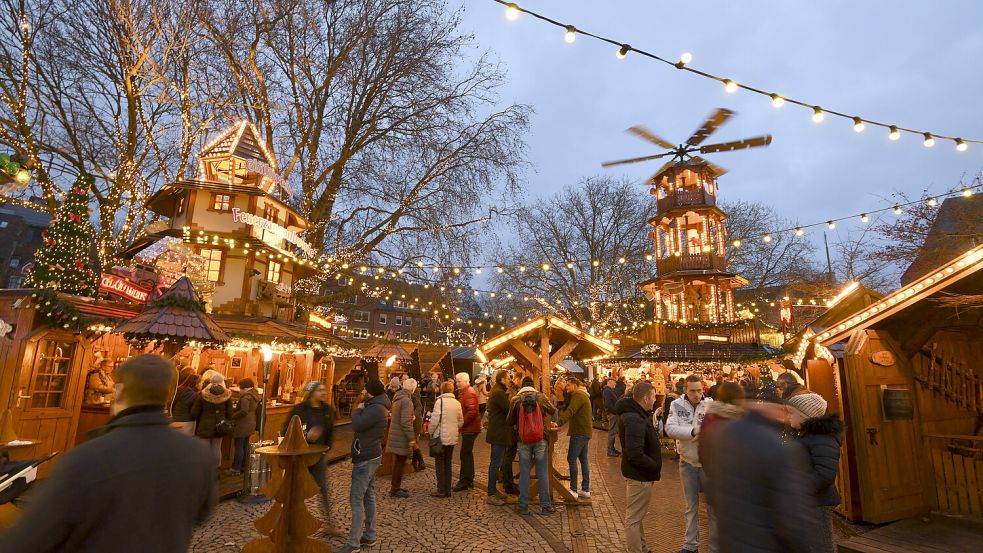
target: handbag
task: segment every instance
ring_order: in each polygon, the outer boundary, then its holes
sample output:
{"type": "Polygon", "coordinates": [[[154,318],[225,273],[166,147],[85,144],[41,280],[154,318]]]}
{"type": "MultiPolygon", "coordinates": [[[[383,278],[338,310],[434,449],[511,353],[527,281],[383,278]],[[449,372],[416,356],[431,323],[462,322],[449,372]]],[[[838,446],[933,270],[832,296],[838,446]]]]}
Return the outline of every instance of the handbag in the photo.
{"type": "MultiPolygon", "coordinates": [[[[442,456],[444,447],[440,438],[440,419],[442,419],[443,411],[443,407],[437,422],[437,431],[436,436],[429,432],[429,455],[432,457],[437,457],[442,456]]],[[[442,398],[441,400],[441,408],[442,406],[442,398]]]]}
{"type": "MultiPolygon", "coordinates": [[[[215,434],[221,437],[232,436],[235,431],[235,421],[223,417],[216,423],[215,430],[215,434]]],[[[220,408],[215,407],[216,418],[220,412],[220,408]]]]}

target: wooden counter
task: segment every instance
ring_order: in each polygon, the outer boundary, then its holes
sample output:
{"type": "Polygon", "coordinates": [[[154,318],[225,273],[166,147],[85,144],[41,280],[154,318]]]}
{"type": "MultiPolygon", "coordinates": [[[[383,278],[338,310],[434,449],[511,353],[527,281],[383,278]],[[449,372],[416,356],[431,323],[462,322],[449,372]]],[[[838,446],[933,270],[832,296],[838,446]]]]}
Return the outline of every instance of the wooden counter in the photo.
{"type": "Polygon", "coordinates": [[[96,428],[103,426],[108,423],[112,416],[108,405],[104,406],[91,405],[91,406],[81,406],[75,440],[75,447],[88,440],[88,432],[96,428]]]}
{"type": "Polygon", "coordinates": [[[267,406],[266,411],[267,420],[264,429],[264,433],[263,440],[276,440],[280,429],[284,424],[294,404],[281,404],[277,406],[267,406]]]}

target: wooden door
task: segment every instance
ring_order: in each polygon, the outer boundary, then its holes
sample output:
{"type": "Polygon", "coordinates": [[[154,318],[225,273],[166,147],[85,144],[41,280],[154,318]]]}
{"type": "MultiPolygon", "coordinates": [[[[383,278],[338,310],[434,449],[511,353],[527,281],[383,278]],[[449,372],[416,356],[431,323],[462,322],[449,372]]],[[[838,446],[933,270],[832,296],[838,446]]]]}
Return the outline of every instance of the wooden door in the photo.
{"type": "Polygon", "coordinates": [[[81,367],[84,350],[83,345],[72,336],[46,334],[27,343],[21,366],[19,381],[13,408],[16,432],[21,439],[38,439],[42,442],[25,455],[29,457],[38,457],[54,451],[64,452],[73,444],[79,408],[80,395],[84,387],[84,372],[81,367]]]}
{"type": "Polygon", "coordinates": [[[906,388],[913,393],[913,381],[907,360],[889,337],[876,331],[868,330],[854,335],[849,342],[844,358],[847,372],[845,376],[851,408],[848,430],[852,435],[863,519],[869,522],[882,523],[927,513],[931,508],[924,495],[922,461],[917,457],[924,452],[917,426],[918,414],[917,409],[910,420],[887,420],[882,409],[882,390],[884,386],[906,388]],[[893,354],[893,364],[876,364],[871,361],[871,354],[884,351],[893,354]]]}

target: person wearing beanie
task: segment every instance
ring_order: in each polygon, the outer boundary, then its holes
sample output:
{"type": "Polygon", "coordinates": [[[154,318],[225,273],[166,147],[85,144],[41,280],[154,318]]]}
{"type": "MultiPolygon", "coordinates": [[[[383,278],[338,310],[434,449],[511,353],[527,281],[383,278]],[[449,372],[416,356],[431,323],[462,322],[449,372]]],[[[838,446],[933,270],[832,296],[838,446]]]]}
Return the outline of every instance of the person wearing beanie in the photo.
{"type": "Polygon", "coordinates": [[[222,441],[225,436],[231,436],[231,423],[233,412],[231,397],[232,393],[224,384],[224,377],[220,374],[213,371],[205,381],[205,385],[192,404],[191,414],[197,422],[195,432],[198,437],[208,441],[216,461],[217,466],[221,467],[222,453],[222,441]]]}
{"type": "Polygon", "coordinates": [[[376,378],[365,383],[365,391],[352,414],[351,427],[354,433],[351,449],[352,469],[352,478],[349,497],[352,518],[350,531],[346,545],[340,549],[340,553],[351,553],[360,552],[362,547],[373,547],[377,541],[376,516],[374,486],[376,474],[381,464],[382,443],[390,408],[390,402],[383,384],[376,378]]]}
{"type": "Polygon", "coordinates": [[[836,549],[832,528],[833,511],[841,500],[835,482],[837,474],[844,426],[837,414],[826,414],[827,402],[819,394],[809,392],[790,398],[788,403],[803,414],[805,420],[801,423],[798,442],[806,449],[812,470],[814,499],[821,515],[818,525],[819,531],[814,534],[811,553],[834,553],[836,549]]]}
{"type": "MultiPolygon", "coordinates": [[[[304,387],[302,392],[303,402],[294,405],[280,430],[280,435],[285,437],[290,420],[296,415],[300,418],[308,444],[326,446],[330,449],[333,444],[334,410],[327,402],[327,387],[319,381],[310,381],[304,387]]],[[[321,492],[324,519],[320,530],[322,534],[335,537],[342,535],[334,521],[327,467],[327,451],[316,462],[308,468],[321,492]]]]}
{"type": "Polygon", "coordinates": [[[256,429],[257,423],[256,410],[261,401],[260,396],[251,379],[246,378],[239,381],[239,397],[232,418],[235,422],[235,428],[233,433],[234,441],[234,459],[231,474],[236,475],[242,474],[248,453],[249,438],[256,429]]]}

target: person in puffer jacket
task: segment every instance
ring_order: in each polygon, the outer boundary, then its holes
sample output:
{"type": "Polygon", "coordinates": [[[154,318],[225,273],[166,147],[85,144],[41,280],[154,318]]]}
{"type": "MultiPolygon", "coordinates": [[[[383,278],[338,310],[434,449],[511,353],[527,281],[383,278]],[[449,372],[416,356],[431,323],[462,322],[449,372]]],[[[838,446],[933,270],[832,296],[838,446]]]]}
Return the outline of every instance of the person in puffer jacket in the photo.
{"type": "MultiPolygon", "coordinates": [[[[707,490],[706,477],[699,459],[697,440],[702,422],[709,406],[714,401],[703,396],[703,382],[697,375],[690,375],[685,379],[684,395],[671,403],[666,428],[666,434],[675,439],[680,457],[679,470],[687,505],[685,513],[686,520],[685,541],[680,553],[692,553],[699,550],[699,494],[707,490]]],[[[709,518],[710,553],[717,553],[716,520],[712,510],[708,509],[709,518]]]]}
{"type": "Polygon", "coordinates": [[[836,551],[832,526],[833,510],[841,501],[836,482],[844,425],[836,414],[825,415],[827,403],[820,395],[811,393],[796,396],[789,400],[789,405],[796,408],[807,418],[801,424],[798,442],[805,448],[811,463],[816,504],[821,515],[815,537],[810,549],[811,553],[832,553],[836,551]]]}
{"type": "Polygon", "coordinates": [[[223,421],[231,421],[233,413],[231,397],[233,392],[224,386],[225,379],[220,373],[214,373],[210,380],[210,384],[204,388],[196,398],[192,406],[191,414],[196,420],[196,435],[209,443],[217,464],[221,467],[223,435],[218,434],[219,424],[223,421]]]}

